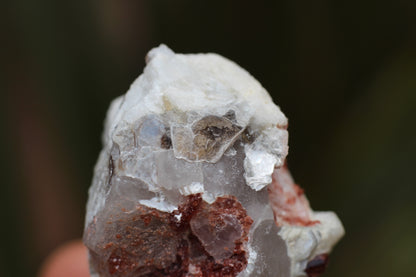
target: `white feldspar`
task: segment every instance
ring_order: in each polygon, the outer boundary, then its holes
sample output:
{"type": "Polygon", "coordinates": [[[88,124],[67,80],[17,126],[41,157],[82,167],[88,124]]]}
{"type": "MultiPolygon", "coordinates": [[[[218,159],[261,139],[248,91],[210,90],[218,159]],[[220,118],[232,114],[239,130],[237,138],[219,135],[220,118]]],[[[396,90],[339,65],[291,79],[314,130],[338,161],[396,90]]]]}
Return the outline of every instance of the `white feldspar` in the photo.
{"type": "Polygon", "coordinates": [[[234,63],[216,54],[176,54],[164,44],[148,52],[144,72],[132,85],[127,93],[113,101],[108,112],[103,135],[103,148],[97,163],[88,201],[84,240],[90,251],[91,272],[93,276],[229,276],[274,276],[285,277],[306,276],[308,263],[320,255],[328,254],[344,232],[342,225],[334,213],[312,212],[306,198],[293,181],[287,169],[283,166],[288,150],[287,119],[262,86],[246,71],[234,63]]]}

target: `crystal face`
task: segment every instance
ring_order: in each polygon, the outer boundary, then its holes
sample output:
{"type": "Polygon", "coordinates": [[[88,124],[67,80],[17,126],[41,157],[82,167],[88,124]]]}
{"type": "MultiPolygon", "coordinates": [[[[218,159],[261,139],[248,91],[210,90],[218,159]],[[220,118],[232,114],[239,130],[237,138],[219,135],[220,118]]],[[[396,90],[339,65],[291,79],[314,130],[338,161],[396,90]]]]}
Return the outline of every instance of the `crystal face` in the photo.
{"type": "Polygon", "coordinates": [[[274,103],[267,92],[251,75],[234,63],[216,54],[176,54],[166,46],[162,45],[151,50],[147,56],[144,72],[132,85],[127,93],[113,101],[108,112],[103,135],[103,148],[97,162],[89,195],[83,241],[89,250],[90,268],[92,277],[129,276],[237,276],[241,277],[274,276],[279,277],[318,276],[324,271],[330,251],[344,233],[341,222],[333,212],[313,212],[302,190],[295,184],[285,164],[288,147],[287,119],[274,103]]]}

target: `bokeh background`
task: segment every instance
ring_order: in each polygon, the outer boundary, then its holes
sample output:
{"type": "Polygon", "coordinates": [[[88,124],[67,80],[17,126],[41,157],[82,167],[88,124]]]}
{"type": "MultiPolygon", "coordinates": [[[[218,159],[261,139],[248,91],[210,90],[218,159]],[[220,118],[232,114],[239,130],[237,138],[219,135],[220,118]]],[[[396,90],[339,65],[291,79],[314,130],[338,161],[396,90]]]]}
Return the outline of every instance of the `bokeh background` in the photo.
{"type": "Polygon", "coordinates": [[[289,118],[290,144],[289,165],[297,182],[304,187],[314,209],[336,211],[345,225],[347,234],[334,251],[326,277],[381,276],[413,276],[416,259],[416,186],[415,181],[416,131],[416,0],[321,0],[311,1],[289,0],[267,1],[187,1],[93,0],[89,1],[13,0],[2,4],[0,20],[1,40],[1,99],[0,157],[1,179],[0,208],[2,222],[0,230],[0,276],[35,276],[40,264],[50,251],[67,240],[81,237],[87,192],[92,176],[92,170],[101,147],[100,136],[104,116],[111,99],[125,92],[131,83],[143,70],[145,52],[163,42],[177,52],[217,52],[235,61],[245,68],[261,82],[289,118]]]}

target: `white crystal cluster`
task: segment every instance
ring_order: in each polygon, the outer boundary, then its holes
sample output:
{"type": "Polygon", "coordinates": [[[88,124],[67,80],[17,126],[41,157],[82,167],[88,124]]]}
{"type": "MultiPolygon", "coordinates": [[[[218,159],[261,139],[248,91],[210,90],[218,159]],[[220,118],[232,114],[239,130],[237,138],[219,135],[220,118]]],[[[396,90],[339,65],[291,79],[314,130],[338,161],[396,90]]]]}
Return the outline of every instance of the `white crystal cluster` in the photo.
{"type": "MultiPolygon", "coordinates": [[[[172,214],[179,223],[188,215],[178,211],[185,198],[200,195],[206,208],[205,212],[197,212],[189,224],[190,232],[194,234],[215,263],[225,263],[233,253],[234,242],[245,235],[245,226],[249,230],[242,246],[247,262],[239,270],[224,276],[274,276],[284,277],[307,276],[306,267],[317,255],[328,254],[333,246],[343,235],[343,228],[336,215],[330,212],[313,212],[303,194],[298,192],[287,170],[283,169],[288,149],[287,119],[262,86],[246,71],[234,63],[216,54],[176,54],[163,44],[147,53],[145,71],[132,85],[127,93],[113,101],[108,112],[103,138],[104,147],[98,159],[88,201],[84,242],[90,250],[92,276],[160,276],[149,271],[136,271],[145,266],[152,267],[141,261],[127,264],[123,259],[134,256],[129,248],[113,249],[111,253],[100,246],[106,239],[122,236],[111,232],[129,229],[125,219],[130,214],[149,209],[153,213],[172,214]],[[236,203],[240,203],[250,220],[239,212],[221,216],[219,209],[222,197],[227,197],[236,203]],[[207,232],[208,214],[219,214],[224,229],[207,232]],[[106,268],[105,261],[109,262],[111,269],[107,272],[96,268],[106,268]]],[[[197,262],[189,262],[182,276],[208,276],[197,262]]],[[[145,245],[152,241],[155,249],[150,249],[154,262],[162,258],[153,253],[162,246],[147,233],[145,245]]],[[[178,245],[163,241],[164,251],[170,247],[180,249],[178,245]]],[[[152,225],[154,221],[150,225],[134,222],[145,228],[160,228],[152,225]]],[[[161,273],[160,268],[169,262],[161,261],[157,268],[161,273]]],[[[167,223],[161,219],[159,225],[167,223]]]]}

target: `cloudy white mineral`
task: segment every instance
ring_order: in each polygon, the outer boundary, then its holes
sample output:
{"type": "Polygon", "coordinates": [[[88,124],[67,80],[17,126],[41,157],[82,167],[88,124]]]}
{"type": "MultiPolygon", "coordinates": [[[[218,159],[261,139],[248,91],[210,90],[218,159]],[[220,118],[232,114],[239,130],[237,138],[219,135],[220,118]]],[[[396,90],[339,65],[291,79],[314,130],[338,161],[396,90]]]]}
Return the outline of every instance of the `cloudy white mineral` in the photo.
{"type": "Polygon", "coordinates": [[[164,44],[148,52],[144,72],[132,85],[127,93],[113,101],[108,112],[103,138],[104,147],[98,159],[88,201],[84,241],[89,250],[91,274],[95,277],[124,276],[244,276],[287,277],[320,275],[325,268],[329,252],[344,233],[342,225],[334,212],[313,212],[302,191],[293,181],[285,165],[288,146],[287,118],[274,103],[267,92],[251,75],[234,63],[216,54],[200,54],[190,55],[176,54],[164,44]]]}

